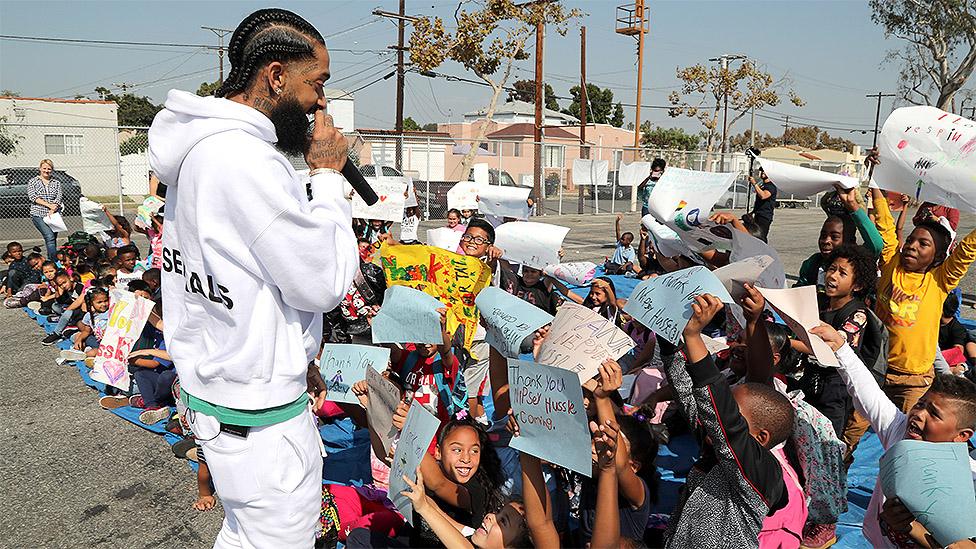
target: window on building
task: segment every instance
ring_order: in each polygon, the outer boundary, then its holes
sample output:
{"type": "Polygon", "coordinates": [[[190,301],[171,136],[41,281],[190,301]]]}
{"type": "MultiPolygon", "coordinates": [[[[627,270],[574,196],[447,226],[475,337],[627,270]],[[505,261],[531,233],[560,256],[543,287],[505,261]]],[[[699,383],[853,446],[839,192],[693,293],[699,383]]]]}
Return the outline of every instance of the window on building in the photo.
{"type": "Polygon", "coordinates": [[[623,150],[613,150],[613,158],[612,165],[618,168],[623,161],[623,150]]]}
{"type": "Polygon", "coordinates": [[[565,164],[565,146],[559,145],[545,145],[545,168],[563,168],[565,164]]]}
{"type": "Polygon", "coordinates": [[[522,143],[515,142],[517,143],[513,143],[513,147],[512,156],[517,157],[523,156],[522,155],[522,143]]]}
{"type": "Polygon", "coordinates": [[[45,154],[53,155],[80,154],[82,149],[82,135],[69,134],[44,135],[45,147],[45,154]]]}

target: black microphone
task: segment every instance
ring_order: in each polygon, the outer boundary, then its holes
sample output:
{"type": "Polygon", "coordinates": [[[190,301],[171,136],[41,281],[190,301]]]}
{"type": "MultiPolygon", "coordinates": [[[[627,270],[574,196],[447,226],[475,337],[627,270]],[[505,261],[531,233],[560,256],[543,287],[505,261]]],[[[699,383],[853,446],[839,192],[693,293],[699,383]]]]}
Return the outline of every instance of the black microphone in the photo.
{"type": "Polygon", "coordinates": [[[373,205],[378,201],[378,197],[355,164],[348,158],[341,170],[341,173],[367,205],[373,205]]]}

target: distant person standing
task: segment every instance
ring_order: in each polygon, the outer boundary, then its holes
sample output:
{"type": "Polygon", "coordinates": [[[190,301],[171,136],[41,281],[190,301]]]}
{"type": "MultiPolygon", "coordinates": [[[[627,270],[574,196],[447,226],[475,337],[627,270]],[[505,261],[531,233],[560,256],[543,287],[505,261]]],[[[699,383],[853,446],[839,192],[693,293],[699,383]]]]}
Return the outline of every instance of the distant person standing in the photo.
{"type": "Polygon", "coordinates": [[[57,251],[57,235],[45,221],[45,217],[63,210],[63,202],[61,185],[59,181],[53,177],[54,166],[50,159],[45,159],[40,162],[39,168],[40,174],[28,182],[27,193],[30,204],[30,215],[33,223],[44,239],[48,259],[55,260],[57,251]]]}
{"type": "Polygon", "coordinates": [[[749,180],[756,193],[756,200],[752,212],[752,219],[759,225],[762,234],[761,238],[764,242],[768,242],[768,233],[773,220],[774,210],[776,206],[777,188],[773,182],[769,179],[764,170],[759,169],[760,183],[756,179],[750,176],[749,180]]]}
{"type": "Polygon", "coordinates": [[[661,158],[655,158],[651,164],[651,172],[647,178],[638,185],[638,191],[637,195],[641,205],[642,217],[647,215],[649,212],[648,200],[650,195],[658,180],[662,177],[666,167],[666,161],[661,158]]]}

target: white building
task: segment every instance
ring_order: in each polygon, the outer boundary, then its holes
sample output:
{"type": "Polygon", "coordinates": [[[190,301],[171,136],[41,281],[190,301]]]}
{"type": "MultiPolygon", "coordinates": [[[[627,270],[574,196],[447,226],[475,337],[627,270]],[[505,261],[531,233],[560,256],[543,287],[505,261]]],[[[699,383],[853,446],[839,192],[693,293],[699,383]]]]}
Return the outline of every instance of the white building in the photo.
{"type": "Polygon", "coordinates": [[[117,105],[111,101],[40,98],[0,97],[0,122],[3,126],[3,133],[17,143],[10,155],[0,154],[0,168],[17,167],[37,167],[42,159],[51,159],[57,170],[62,170],[79,181],[83,193],[92,196],[112,196],[118,194],[120,173],[119,168],[119,151],[117,105]]]}
{"type": "MultiPolygon", "coordinates": [[[[492,116],[492,121],[498,124],[535,123],[535,104],[521,101],[510,101],[498,106],[492,116]]],[[[575,117],[557,111],[543,108],[543,126],[556,126],[579,125],[579,120],[575,117]]],[[[486,110],[482,110],[469,112],[464,114],[464,122],[473,122],[484,119],[486,110]]]]}
{"type": "Polygon", "coordinates": [[[354,117],[355,109],[354,96],[346,91],[339,89],[327,89],[324,90],[327,101],[326,111],[333,117],[335,127],[345,133],[353,132],[355,128],[354,117]]]}

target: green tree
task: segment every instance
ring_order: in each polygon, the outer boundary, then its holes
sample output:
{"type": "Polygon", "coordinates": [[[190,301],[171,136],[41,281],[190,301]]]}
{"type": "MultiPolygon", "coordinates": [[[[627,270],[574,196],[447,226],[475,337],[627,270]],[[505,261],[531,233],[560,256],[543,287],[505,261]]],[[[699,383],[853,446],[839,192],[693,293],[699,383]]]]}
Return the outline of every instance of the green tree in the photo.
{"type": "Polygon", "coordinates": [[[403,120],[403,131],[418,131],[422,128],[417,122],[412,119],[412,117],[408,117],[403,120]]]}
{"type": "Polygon", "coordinates": [[[13,132],[6,123],[8,119],[4,116],[0,116],[0,154],[7,156],[12,155],[16,150],[17,146],[23,137],[13,132]]]}
{"type": "Polygon", "coordinates": [[[642,132],[641,143],[644,147],[668,150],[690,151],[697,150],[700,142],[700,136],[687,133],[682,128],[670,128],[656,127],[652,130],[646,122],[642,126],[642,132]]]}
{"type": "Polygon", "coordinates": [[[904,100],[914,104],[933,105],[944,110],[952,110],[953,97],[964,85],[976,67],[976,0],[870,0],[873,21],[883,27],[886,37],[894,36],[905,42],[904,50],[889,52],[888,61],[901,61],[899,93],[904,100]]]}
{"type": "MultiPolygon", "coordinates": [[[[609,124],[615,114],[615,106],[613,102],[613,91],[609,88],[603,89],[594,84],[586,84],[587,116],[587,123],[609,124]]],[[[568,108],[562,111],[579,119],[581,113],[580,106],[580,99],[581,87],[577,85],[569,89],[572,100],[568,108]]],[[[620,109],[622,119],[622,105],[620,109]]]]}
{"type": "MultiPolygon", "coordinates": [[[[756,133],[755,146],[761,149],[788,145],[810,150],[823,149],[831,149],[851,153],[855,147],[855,143],[845,138],[833,136],[815,126],[798,126],[789,128],[782,134],[768,134],[756,133]]],[[[750,132],[748,130],[730,139],[731,150],[740,151],[750,146],[750,132]]]]}
{"type": "MultiPolygon", "coordinates": [[[[681,83],[681,90],[670,93],[669,100],[673,106],[669,112],[672,117],[686,116],[698,120],[705,130],[705,150],[711,154],[722,137],[722,108],[727,95],[729,113],[728,134],[731,135],[734,124],[754,108],[758,109],[779,104],[781,100],[780,94],[785,86],[785,81],[775,81],[770,74],[757,68],[753,62],[747,60],[736,67],[707,66],[699,64],[677,69],[677,76],[681,83]]],[[[787,93],[791,102],[798,107],[805,103],[790,89],[787,93]]]]}
{"type": "Polygon", "coordinates": [[[438,124],[436,123],[428,123],[422,126],[423,131],[431,132],[435,132],[438,131],[438,124]]]}
{"type": "MultiPolygon", "coordinates": [[[[535,81],[531,80],[519,80],[514,83],[509,91],[507,99],[509,101],[516,100],[535,104],[535,81]]],[[[555,93],[551,85],[544,83],[544,89],[543,93],[544,99],[544,108],[559,111],[559,106],[555,97],[555,93]]]]}
{"type": "Polygon", "coordinates": [[[150,126],[155,115],[164,107],[154,104],[147,96],[137,96],[127,93],[120,96],[103,87],[96,87],[95,91],[102,100],[113,101],[118,105],[118,123],[122,126],[150,126]]]}
{"type": "Polygon", "coordinates": [[[124,156],[124,155],[140,153],[146,151],[148,148],[148,133],[139,133],[127,139],[120,144],[120,155],[124,156]]]}
{"type": "MultiPolygon", "coordinates": [[[[534,33],[537,25],[555,25],[558,33],[565,35],[568,22],[581,16],[582,12],[578,9],[566,10],[560,1],[518,4],[513,0],[487,0],[477,4],[476,9],[462,10],[463,2],[454,13],[453,31],[448,31],[441,17],[420,17],[414,21],[409,46],[411,64],[421,71],[431,71],[448,60],[456,61],[490,87],[491,95],[484,110],[486,121],[491,122],[501,92],[505,89],[515,61],[527,59],[526,42],[534,33]]],[[[462,161],[460,178],[465,181],[490,124],[481,124],[473,145],[462,161]]]]}
{"type": "Polygon", "coordinates": [[[9,89],[5,88],[1,90],[0,91],[0,96],[5,97],[21,97],[21,94],[19,92],[9,89]]]}
{"type": "Polygon", "coordinates": [[[609,123],[611,126],[619,128],[623,126],[624,120],[624,111],[621,103],[617,102],[614,108],[613,114],[610,119],[609,123]]]}
{"type": "Polygon", "coordinates": [[[203,97],[213,96],[216,91],[221,85],[221,81],[217,80],[212,82],[205,82],[201,83],[196,92],[197,95],[203,97]]]}

